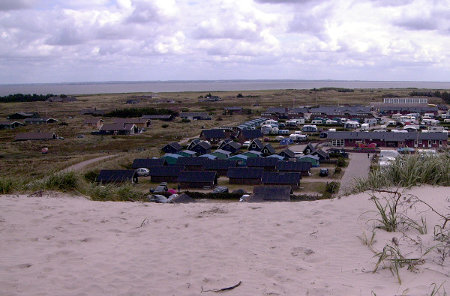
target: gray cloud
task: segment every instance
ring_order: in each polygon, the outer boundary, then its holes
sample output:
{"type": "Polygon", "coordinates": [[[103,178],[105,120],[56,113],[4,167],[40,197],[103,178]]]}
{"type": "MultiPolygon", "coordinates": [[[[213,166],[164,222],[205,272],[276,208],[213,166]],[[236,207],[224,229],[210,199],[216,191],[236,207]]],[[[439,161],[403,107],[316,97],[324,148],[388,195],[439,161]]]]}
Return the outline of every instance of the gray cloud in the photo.
{"type": "Polygon", "coordinates": [[[35,1],[36,0],[1,0],[0,3],[0,11],[3,10],[14,10],[31,8],[34,5],[35,1]]]}
{"type": "Polygon", "coordinates": [[[392,24],[408,29],[409,30],[434,30],[438,28],[437,20],[422,18],[419,18],[415,19],[408,19],[396,21],[392,24]]]}

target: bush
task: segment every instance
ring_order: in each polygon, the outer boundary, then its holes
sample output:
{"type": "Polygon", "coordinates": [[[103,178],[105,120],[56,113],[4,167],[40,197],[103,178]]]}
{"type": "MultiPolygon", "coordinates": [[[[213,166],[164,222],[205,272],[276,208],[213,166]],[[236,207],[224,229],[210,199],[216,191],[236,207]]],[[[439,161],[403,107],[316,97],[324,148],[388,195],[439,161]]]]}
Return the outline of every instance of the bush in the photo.
{"type": "Polygon", "coordinates": [[[188,123],[192,121],[186,118],[184,118],[180,121],[183,123],[188,123]]]}
{"type": "Polygon", "coordinates": [[[340,167],[336,167],[334,171],[334,174],[340,174],[342,172],[342,168],[340,167]]]}
{"type": "Polygon", "coordinates": [[[12,192],[14,188],[13,183],[10,179],[2,178],[0,178],[0,194],[7,194],[12,192]]]}
{"type": "Polygon", "coordinates": [[[333,194],[338,192],[340,185],[340,183],[336,182],[332,181],[334,182],[327,183],[325,190],[327,192],[333,194]]]}
{"type": "Polygon", "coordinates": [[[160,127],[165,128],[166,128],[170,125],[167,124],[164,124],[160,127]]]}
{"type": "Polygon", "coordinates": [[[337,162],[337,167],[346,167],[347,165],[347,163],[343,157],[338,157],[337,162]]]}
{"type": "Polygon", "coordinates": [[[33,189],[48,190],[52,190],[63,191],[63,192],[76,190],[78,185],[78,179],[77,175],[73,172],[68,172],[66,173],[56,173],[49,176],[37,182],[32,185],[33,189]]]}
{"type": "Polygon", "coordinates": [[[92,183],[96,182],[97,177],[99,176],[99,172],[97,171],[89,171],[84,174],[84,179],[89,182],[92,183]]]}

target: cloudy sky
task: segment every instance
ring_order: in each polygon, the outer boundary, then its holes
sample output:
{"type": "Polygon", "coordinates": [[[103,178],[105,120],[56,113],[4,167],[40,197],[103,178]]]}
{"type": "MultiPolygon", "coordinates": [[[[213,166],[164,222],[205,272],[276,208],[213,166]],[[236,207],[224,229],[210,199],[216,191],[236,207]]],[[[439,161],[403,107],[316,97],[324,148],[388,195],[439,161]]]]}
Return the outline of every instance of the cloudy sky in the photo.
{"type": "Polygon", "coordinates": [[[165,80],[268,79],[406,80],[431,81],[450,81],[450,0],[148,0],[0,0],[0,83],[165,80]]]}

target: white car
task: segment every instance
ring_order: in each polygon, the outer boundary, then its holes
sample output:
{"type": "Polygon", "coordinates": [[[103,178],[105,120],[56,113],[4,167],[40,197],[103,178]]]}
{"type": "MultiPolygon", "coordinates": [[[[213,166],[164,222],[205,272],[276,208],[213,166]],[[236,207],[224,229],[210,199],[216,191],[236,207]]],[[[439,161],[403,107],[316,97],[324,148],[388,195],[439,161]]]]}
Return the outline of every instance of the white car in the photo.
{"type": "Polygon", "coordinates": [[[148,170],[150,169],[144,168],[138,168],[136,171],[137,175],[140,176],[149,176],[150,171],[148,170]]]}

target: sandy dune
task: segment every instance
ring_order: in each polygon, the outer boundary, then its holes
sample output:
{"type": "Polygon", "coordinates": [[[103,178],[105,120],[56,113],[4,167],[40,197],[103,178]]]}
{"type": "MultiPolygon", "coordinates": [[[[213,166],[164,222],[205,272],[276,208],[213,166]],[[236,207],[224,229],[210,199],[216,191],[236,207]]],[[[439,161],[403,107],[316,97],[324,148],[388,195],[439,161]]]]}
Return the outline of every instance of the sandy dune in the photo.
{"type": "MultiPolygon", "coordinates": [[[[0,196],[0,295],[214,295],[218,293],[201,291],[228,287],[243,281],[237,288],[221,293],[227,295],[371,295],[372,290],[377,295],[430,295],[432,283],[445,283],[443,288],[450,292],[450,257],[442,265],[438,253],[434,251],[424,257],[425,262],[413,272],[401,269],[402,284],[386,269],[372,273],[376,260],[368,247],[363,245],[358,237],[364,232],[369,235],[373,226],[374,207],[367,193],[333,200],[292,203],[202,203],[180,205],[106,202],[93,202],[80,197],[73,197],[50,193],[45,197],[0,196]]],[[[407,251],[406,255],[415,257],[425,248],[438,242],[432,240],[433,227],[440,219],[422,205],[408,210],[411,216],[417,215],[416,210],[427,218],[429,233],[422,236],[411,230],[404,233],[386,233],[377,229],[375,249],[380,250],[395,237],[407,251]]],[[[435,187],[420,187],[411,191],[444,213],[450,213],[449,188],[435,187]]]]}

